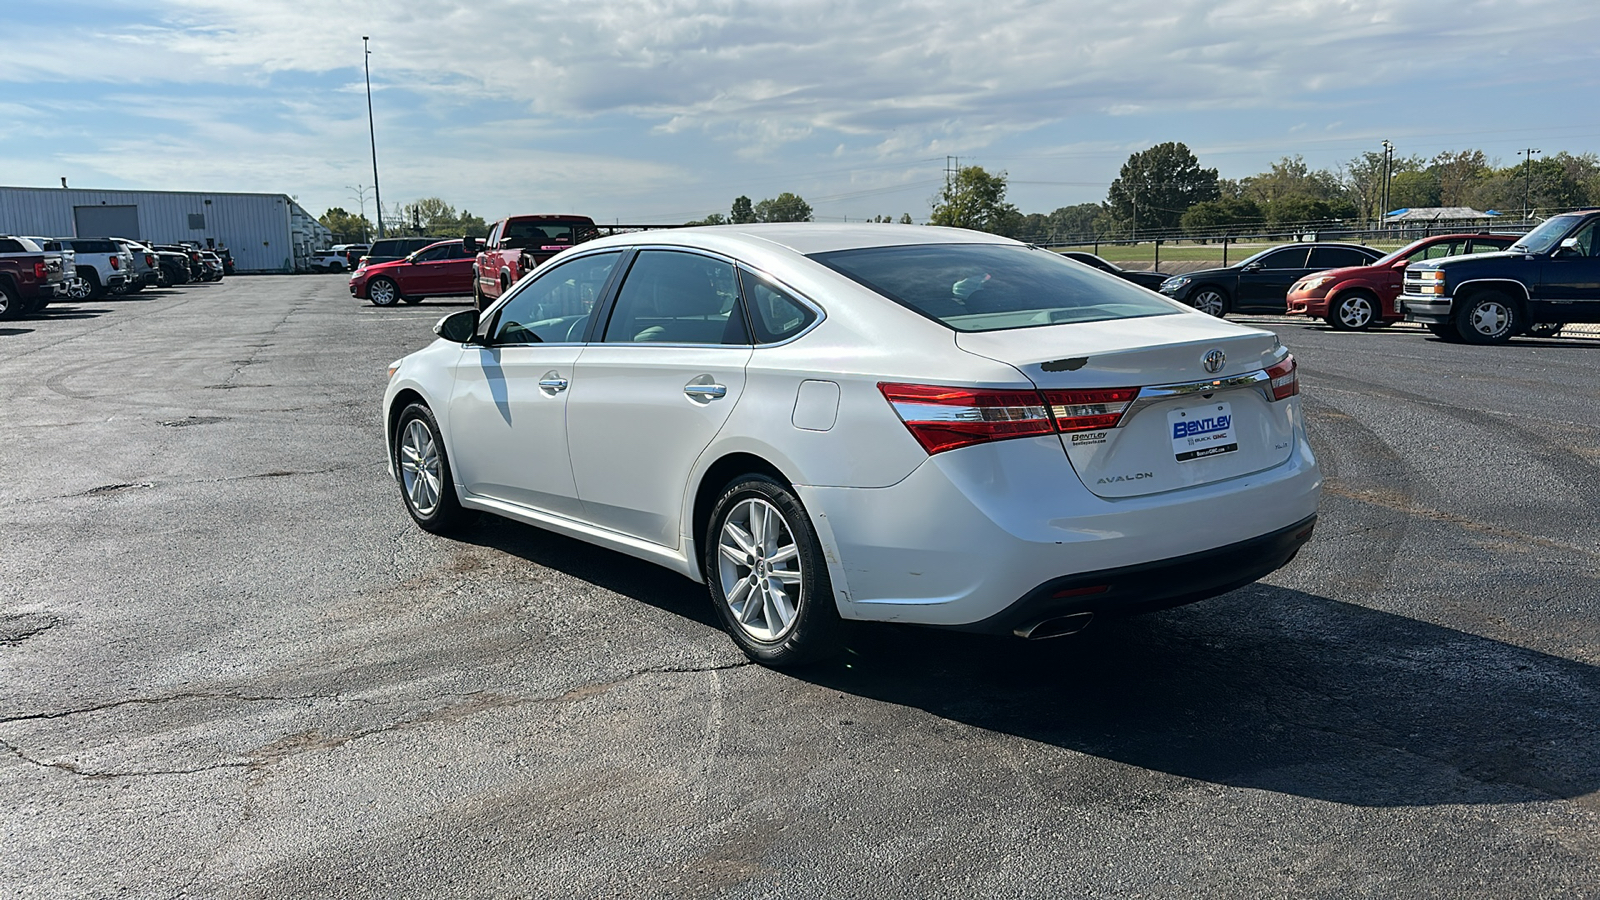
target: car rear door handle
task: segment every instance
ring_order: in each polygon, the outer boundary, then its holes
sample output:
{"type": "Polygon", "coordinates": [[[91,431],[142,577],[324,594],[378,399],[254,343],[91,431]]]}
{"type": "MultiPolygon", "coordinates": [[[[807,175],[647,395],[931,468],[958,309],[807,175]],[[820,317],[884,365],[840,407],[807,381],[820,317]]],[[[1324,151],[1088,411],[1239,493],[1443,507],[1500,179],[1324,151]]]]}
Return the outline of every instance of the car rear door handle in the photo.
{"type": "Polygon", "coordinates": [[[707,401],[723,398],[727,393],[727,388],[719,384],[700,384],[692,383],[684,387],[684,392],[692,398],[707,401]]]}

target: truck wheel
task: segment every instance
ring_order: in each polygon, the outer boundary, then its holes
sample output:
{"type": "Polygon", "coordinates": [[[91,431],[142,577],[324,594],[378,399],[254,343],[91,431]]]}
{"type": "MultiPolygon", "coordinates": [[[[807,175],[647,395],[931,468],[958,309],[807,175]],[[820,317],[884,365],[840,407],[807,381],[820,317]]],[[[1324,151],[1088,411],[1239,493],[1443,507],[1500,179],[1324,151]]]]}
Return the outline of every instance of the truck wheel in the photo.
{"type": "Polygon", "coordinates": [[[1564,323],[1537,323],[1528,327],[1526,334],[1531,337],[1542,338],[1553,338],[1558,336],[1564,327],[1564,323]]]}
{"type": "Polygon", "coordinates": [[[1351,291],[1342,295],[1335,300],[1327,320],[1335,330],[1359,331],[1364,330],[1372,326],[1378,311],[1375,297],[1363,291],[1351,291]]]}
{"type": "Polygon", "coordinates": [[[482,292],[481,284],[474,278],[473,295],[475,307],[481,312],[486,307],[485,298],[482,292]]]}
{"type": "Polygon", "coordinates": [[[24,306],[20,300],[15,289],[7,281],[0,281],[0,320],[9,320],[17,318],[23,314],[24,306]]]}
{"type": "Polygon", "coordinates": [[[99,280],[98,273],[90,266],[89,268],[80,269],[80,277],[84,280],[88,287],[85,299],[99,299],[105,295],[105,289],[99,280]]]}
{"type": "Polygon", "coordinates": [[[372,280],[368,286],[369,298],[373,305],[384,307],[393,306],[399,301],[401,296],[396,283],[387,278],[381,277],[372,280]]]}
{"type": "Polygon", "coordinates": [[[1497,291],[1485,291],[1474,295],[1456,309],[1455,326],[1464,341],[1475,344],[1502,344],[1519,330],[1518,311],[1513,301],[1504,294],[1497,291]]]}
{"type": "Polygon", "coordinates": [[[69,281],[67,288],[67,297],[72,300],[79,301],[87,299],[90,295],[91,291],[91,286],[89,282],[81,276],[76,276],[69,281]]]}

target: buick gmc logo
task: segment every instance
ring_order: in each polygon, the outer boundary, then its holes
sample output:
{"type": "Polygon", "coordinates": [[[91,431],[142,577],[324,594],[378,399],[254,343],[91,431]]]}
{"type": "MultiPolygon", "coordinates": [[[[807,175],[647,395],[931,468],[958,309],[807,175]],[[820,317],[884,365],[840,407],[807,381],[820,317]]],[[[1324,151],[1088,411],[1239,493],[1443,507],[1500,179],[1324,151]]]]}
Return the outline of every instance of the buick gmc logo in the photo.
{"type": "Polygon", "coordinates": [[[1211,374],[1215,374],[1221,371],[1225,364],[1226,358],[1225,353],[1219,349],[1211,349],[1203,358],[1203,366],[1206,372],[1211,374]]]}

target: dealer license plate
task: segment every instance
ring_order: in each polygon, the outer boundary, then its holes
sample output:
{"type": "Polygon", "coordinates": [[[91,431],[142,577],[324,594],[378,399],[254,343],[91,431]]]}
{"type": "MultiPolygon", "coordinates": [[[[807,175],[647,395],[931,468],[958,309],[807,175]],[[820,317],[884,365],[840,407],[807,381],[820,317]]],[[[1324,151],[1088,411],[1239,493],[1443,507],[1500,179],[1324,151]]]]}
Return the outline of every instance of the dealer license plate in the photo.
{"type": "Polygon", "coordinates": [[[1230,403],[1222,402],[1173,410],[1168,413],[1168,430],[1176,460],[1182,462],[1238,451],[1237,434],[1230,403]]]}

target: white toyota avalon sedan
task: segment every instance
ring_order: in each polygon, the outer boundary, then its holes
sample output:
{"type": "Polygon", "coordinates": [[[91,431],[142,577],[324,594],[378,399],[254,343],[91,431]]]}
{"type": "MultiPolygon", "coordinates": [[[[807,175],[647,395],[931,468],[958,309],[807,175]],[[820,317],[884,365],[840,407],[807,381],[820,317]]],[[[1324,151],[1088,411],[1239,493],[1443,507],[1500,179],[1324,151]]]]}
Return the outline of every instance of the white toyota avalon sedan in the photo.
{"type": "Polygon", "coordinates": [[[730,635],[750,657],[772,666],[805,662],[837,649],[841,619],[892,621],[1039,638],[1079,631],[1094,616],[1162,608],[1203,599],[1252,582],[1289,562],[1313,531],[1321,483],[1300,410],[1295,362],[1273,334],[1218,319],[1047,251],[979,232],[914,226],[792,224],[675,229],[606,237],[566,250],[524,278],[492,307],[447,315],[435,328],[441,339],[393,364],[384,403],[390,465],[408,512],[423,529],[443,533],[486,511],[639,557],[703,582],[730,635]]]}

